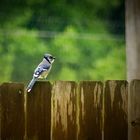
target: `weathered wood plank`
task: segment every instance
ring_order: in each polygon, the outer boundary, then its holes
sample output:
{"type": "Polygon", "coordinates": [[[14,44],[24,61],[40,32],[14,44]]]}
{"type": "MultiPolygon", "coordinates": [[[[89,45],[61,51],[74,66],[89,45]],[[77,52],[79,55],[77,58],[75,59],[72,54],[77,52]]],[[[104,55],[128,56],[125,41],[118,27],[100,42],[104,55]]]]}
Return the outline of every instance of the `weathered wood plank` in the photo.
{"type": "Polygon", "coordinates": [[[76,140],[76,84],[75,82],[59,81],[55,83],[53,87],[52,100],[52,119],[51,136],[51,140],[76,140]]]}
{"type": "Polygon", "coordinates": [[[26,113],[27,111],[26,118],[26,140],[50,140],[50,136],[51,118],[51,90],[52,88],[50,83],[48,82],[36,82],[31,92],[32,93],[27,93],[27,98],[26,113]]]}
{"type": "Polygon", "coordinates": [[[129,105],[128,103],[129,109],[129,113],[128,111],[129,117],[128,116],[129,120],[129,140],[140,140],[140,80],[135,80],[133,81],[132,81],[130,85],[129,96],[129,105]]]}
{"type": "Polygon", "coordinates": [[[128,136],[128,122],[127,124],[128,116],[128,102],[128,85],[126,81],[108,81],[105,83],[104,96],[104,140],[127,140],[128,136]]]}
{"type": "Polygon", "coordinates": [[[77,119],[78,127],[77,140],[102,140],[102,121],[103,97],[103,85],[101,82],[85,81],[86,82],[81,82],[79,86],[78,101],[78,110],[77,119]]]}
{"type": "Polygon", "coordinates": [[[140,32],[140,0],[125,0],[125,24],[126,24],[125,28],[126,46],[127,66],[127,78],[129,81],[136,78],[140,79],[140,67],[139,63],[140,57],[140,38],[139,40],[140,32]]]}
{"type": "Polygon", "coordinates": [[[0,120],[1,124],[0,125],[0,140],[23,140],[24,138],[25,129],[25,125],[24,120],[25,120],[24,113],[24,86],[23,84],[15,83],[5,83],[0,86],[0,120]]]}

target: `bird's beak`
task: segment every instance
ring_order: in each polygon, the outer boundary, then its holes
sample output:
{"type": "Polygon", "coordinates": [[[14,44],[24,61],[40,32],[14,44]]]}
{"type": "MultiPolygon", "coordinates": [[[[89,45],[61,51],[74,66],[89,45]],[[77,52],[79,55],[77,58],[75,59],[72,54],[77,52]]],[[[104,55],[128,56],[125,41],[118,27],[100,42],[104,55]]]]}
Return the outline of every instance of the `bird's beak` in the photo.
{"type": "Polygon", "coordinates": [[[56,59],[54,56],[53,59],[56,59]]]}

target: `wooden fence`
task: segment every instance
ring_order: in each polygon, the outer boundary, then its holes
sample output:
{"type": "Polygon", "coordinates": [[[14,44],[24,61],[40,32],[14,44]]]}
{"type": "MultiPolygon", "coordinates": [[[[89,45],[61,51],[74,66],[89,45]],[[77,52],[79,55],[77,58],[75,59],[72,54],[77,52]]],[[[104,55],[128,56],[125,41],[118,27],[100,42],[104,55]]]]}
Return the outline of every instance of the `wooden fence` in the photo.
{"type": "Polygon", "coordinates": [[[18,83],[5,83],[0,85],[0,140],[129,140],[140,140],[140,80],[134,80],[129,84],[125,81],[106,81],[105,83],[93,81],[85,81],[78,83],[74,82],[62,81],[57,81],[52,84],[48,82],[38,82],[37,81],[30,94],[23,91],[25,90],[24,84],[18,83]]]}

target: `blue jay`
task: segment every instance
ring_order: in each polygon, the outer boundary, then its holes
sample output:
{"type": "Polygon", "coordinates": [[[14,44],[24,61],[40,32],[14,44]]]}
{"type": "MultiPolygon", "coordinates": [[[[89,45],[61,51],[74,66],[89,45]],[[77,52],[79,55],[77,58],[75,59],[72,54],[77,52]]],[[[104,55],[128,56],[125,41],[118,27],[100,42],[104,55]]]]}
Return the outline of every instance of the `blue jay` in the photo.
{"type": "Polygon", "coordinates": [[[50,54],[45,54],[43,60],[42,61],[37,67],[34,72],[33,77],[29,84],[30,85],[28,85],[26,90],[28,91],[26,92],[30,92],[33,86],[36,81],[36,80],[41,79],[47,78],[49,72],[50,72],[52,65],[53,61],[54,63],[55,58],[56,57],[54,57],[50,54]]]}

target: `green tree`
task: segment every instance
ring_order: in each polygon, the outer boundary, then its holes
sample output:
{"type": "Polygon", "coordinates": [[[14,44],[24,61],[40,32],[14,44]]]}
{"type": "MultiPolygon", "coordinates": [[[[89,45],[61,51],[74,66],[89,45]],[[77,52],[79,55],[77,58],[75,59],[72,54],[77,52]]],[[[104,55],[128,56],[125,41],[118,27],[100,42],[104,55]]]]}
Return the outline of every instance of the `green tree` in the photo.
{"type": "Polygon", "coordinates": [[[114,79],[125,79],[125,70],[124,25],[124,1],[118,0],[106,1],[80,0],[82,1],[76,0],[67,1],[63,0],[55,1],[57,0],[49,1],[43,0],[39,1],[35,0],[22,0],[24,1],[16,0],[7,1],[2,0],[0,7],[0,25],[1,29],[0,38],[0,51],[1,57],[0,62],[2,66],[0,70],[2,74],[1,81],[21,81],[25,82],[30,80],[35,67],[36,67],[41,60],[44,53],[49,52],[56,56],[56,60],[52,69],[51,73],[48,77],[49,80],[99,80],[111,78],[114,79]],[[3,66],[5,69],[3,72],[3,66]]]}

